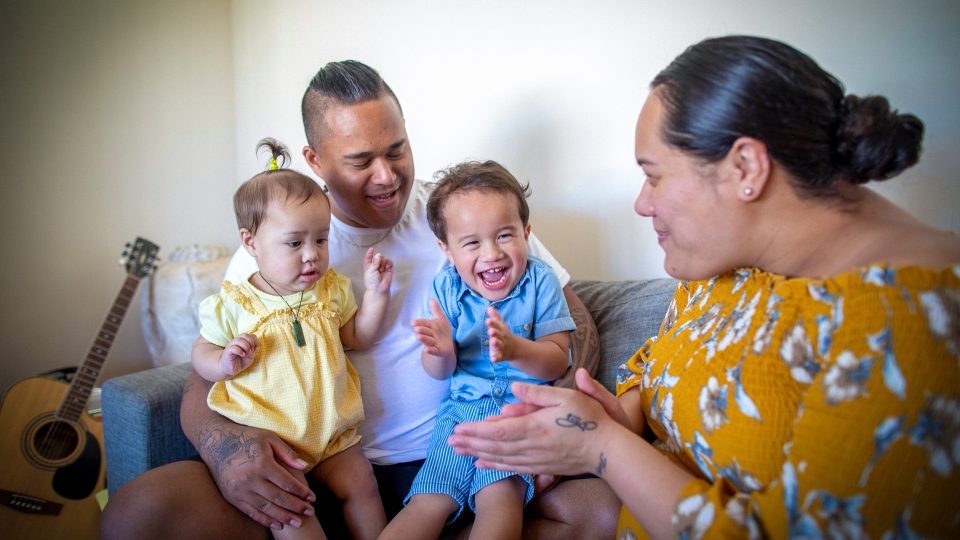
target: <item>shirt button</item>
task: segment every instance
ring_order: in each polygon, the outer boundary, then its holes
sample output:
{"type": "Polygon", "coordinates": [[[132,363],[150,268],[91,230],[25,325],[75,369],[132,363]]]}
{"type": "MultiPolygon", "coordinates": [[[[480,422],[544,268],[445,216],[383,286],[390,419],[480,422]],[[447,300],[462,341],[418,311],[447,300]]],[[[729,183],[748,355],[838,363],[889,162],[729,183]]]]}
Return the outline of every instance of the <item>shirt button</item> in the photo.
{"type": "Polygon", "coordinates": [[[499,396],[499,394],[500,396],[503,392],[502,388],[496,388],[494,391],[495,394],[499,396]]]}

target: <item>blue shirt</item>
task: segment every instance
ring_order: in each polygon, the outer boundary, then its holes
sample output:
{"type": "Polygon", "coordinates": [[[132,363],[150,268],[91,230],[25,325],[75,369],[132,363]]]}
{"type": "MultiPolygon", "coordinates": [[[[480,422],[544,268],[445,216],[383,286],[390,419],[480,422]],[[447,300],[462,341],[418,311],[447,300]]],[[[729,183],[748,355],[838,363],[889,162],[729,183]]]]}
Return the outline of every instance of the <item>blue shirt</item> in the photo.
{"type": "Polygon", "coordinates": [[[510,365],[509,359],[496,363],[491,362],[486,324],[488,306],[493,305],[500,313],[506,324],[515,335],[532,340],[558,332],[573,330],[575,326],[556,276],[550,266],[537,258],[529,257],[526,270],[513,290],[502,300],[491,302],[464,284],[454,266],[448,263],[435,277],[431,296],[436,299],[450,322],[457,355],[457,367],[451,378],[451,398],[458,400],[472,400],[489,395],[500,404],[516,401],[510,389],[510,383],[514,381],[542,384],[551,382],[533,377],[510,365]]]}

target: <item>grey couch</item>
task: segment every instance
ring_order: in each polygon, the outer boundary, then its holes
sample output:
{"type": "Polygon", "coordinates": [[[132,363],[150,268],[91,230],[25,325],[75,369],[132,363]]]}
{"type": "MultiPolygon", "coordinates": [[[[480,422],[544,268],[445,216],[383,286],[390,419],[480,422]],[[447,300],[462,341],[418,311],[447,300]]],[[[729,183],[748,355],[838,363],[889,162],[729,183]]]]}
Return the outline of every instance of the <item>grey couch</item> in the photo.
{"type": "MultiPolygon", "coordinates": [[[[190,363],[180,363],[109,379],[103,384],[102,398],[108,489],[112,493],[141,473],[164,464],[197,456],[196,452],[180,429],[179,410],[182,387],[190,371],[190,363]]],[[[616,370],[649,336],[656,335],[677,283],[669,279],[631,281],[572,281],[572,286],[593,316],[600,334],[601,364],[598,370],[599,381],[612,390],[615,384],[616,370]]]]}

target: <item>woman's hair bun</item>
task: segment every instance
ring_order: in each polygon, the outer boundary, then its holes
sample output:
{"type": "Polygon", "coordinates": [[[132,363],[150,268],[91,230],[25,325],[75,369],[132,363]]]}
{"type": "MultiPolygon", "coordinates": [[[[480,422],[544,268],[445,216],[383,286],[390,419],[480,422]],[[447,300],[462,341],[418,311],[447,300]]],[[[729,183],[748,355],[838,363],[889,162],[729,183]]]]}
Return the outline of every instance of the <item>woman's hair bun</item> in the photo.
{"type": "Polygon", "coordinates": [[[871,180],[884,180],[892,177],[916,163],[920,157],[924,127],[922,121],[912,114],[900,114],[891,108],[886,98],[881,96],[860,97],[848,94],[844,100],[837,135],[837,163],[840,175],[850,182],[856,184],[865,183],[871,180]]]}

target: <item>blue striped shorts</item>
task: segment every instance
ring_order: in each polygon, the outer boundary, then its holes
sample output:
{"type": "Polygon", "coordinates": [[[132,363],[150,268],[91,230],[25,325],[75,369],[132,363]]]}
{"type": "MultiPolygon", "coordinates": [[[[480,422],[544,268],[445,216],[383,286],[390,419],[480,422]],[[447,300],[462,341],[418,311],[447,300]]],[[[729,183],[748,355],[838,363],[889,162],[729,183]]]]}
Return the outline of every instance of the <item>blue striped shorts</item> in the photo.
{"type": "Polygon", "coordinates": [[[524,505],[530,501],[534,493],[533,477],[529,475],[486,469],[478,469],[474,467],[476,457],[456,455],[446,441],[456,425],[466,422],[480,421],[491,415],[500,414],[500,408],[491,396],[485,396],[479,399],[470,401],[457,401],[450,398],[446,399],[438,409],[437,420],[425,462],[415,478],[410,491],[404,501],[405,505],[414,495],[429,493],[447,494],[459,504],[459,510],[449,518],[448,523],[454,521],[463,510],[464,503],[468,504],[472,511],[476,512],[475,498],[477,493],[486,486],[512,476],[518,476],[528,485],[524,505]]]}

